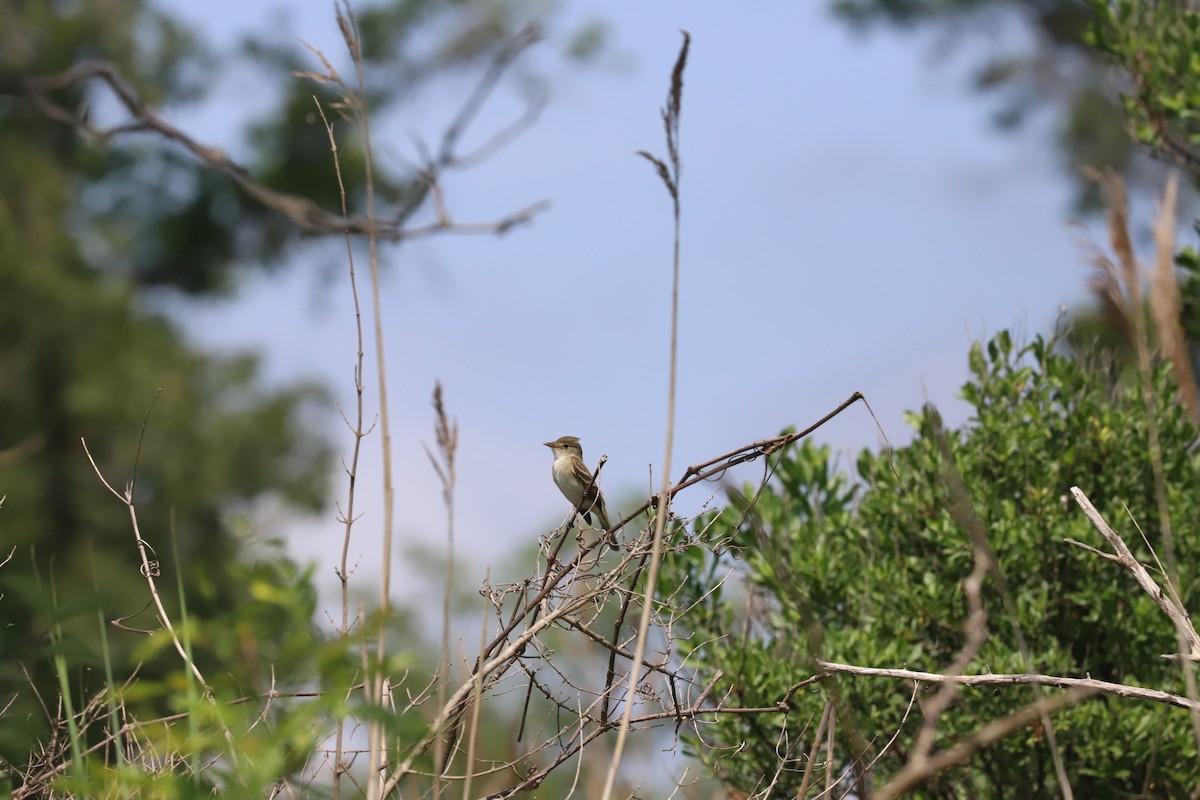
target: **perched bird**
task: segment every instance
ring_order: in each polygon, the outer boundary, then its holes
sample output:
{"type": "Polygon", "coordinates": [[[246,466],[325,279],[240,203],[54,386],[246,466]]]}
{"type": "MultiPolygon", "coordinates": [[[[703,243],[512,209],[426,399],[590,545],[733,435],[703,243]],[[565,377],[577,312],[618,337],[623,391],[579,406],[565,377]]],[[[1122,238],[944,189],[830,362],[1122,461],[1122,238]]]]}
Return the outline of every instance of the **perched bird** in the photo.
{"type": "Polygon", "coordinates": [[[584,463],[579,438],[572,436],[563,436],[556,441],[543,443],[552,450],[555,458],[552,469],[553,480],[568,501],[579,508],[579,512],[589,525],[592,521],[591,513],[595,513],[602,529],[607,530],[611,527],[603,496],[599,488],[592,480],[592,473],[584,463]]]}

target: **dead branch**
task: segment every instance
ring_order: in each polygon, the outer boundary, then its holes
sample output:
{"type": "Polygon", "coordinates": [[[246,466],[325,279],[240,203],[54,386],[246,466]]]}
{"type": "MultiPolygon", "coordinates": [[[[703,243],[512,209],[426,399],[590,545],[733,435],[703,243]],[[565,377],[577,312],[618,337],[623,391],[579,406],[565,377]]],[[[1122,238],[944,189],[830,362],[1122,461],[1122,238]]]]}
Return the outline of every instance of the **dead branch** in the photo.
{"type": "MultiPolygon", "coordinates": [[[[490,688],[500,686],[508,674],[526,676],[521,660],[530,648],[540,650],[539,639],[553,628],[577,631],[623,660],[637,691],[623,698],[610,696],[622,682],[606,676],[603,688],[597,690],[569,687],[577,696],[590,693],[605,710],[614,701],[632,703],[658,697],[645,675],[657,675],[671,693],[675,684],[686,686],[689,693],[707,697],[712,687],[699,687],[662,661],[640,658],[615,639],[608,639],[581,619],[583,609],[601,609],[607,602],[624,604],[635,595],[624,586],[647,560],[653,548],[654,531],[648,527],[635,536],[628,536],[614,548],[620,559],[602,568],[599,553],[612,545],[606,535],[581,543],[573,557],[562,563],[556,559],[565,539],[564,535],[548,555],[542,574],[512,585],[484,590],[492,595],[498,631],[482,649],[473,674],[462,679],[434,715],[427,732],[400,756],[381,787],[384,794],[393,790],[406,775],[414,774],[413,762],[431,746],[436,737],[455,727],[469,707],[467,700],[482,675],[490,688]],[[505,597],[519,600],[517,609],[500,615],[505,597]]],[[[717,478],[734,465],[771,454],[806,435],[863,397],[856,392],[829,414],[804,431],[757,442],[688,470],[687,476],[664,493],[669,498],[697,482],[717,478]]],[[[787,702],[764,708],[727,708],[677,699],[663,703],[664,711],[630,716],[631,727],[669,719],[677,724],[705,714],[786,713],[787,702]]],[[[542,742],[560,742],[564,761],[584,743],[617,727],[604,715],[585,710],[542,742]]],[[[642,507],[613,526],[614,531],[626,525],[654,502],[649,499],[642,507]]],[[[578,706],[575,701],[558,697],[551,702],[564,711],[578,706]]],[[[544,697],[554,694],[547,685],[535,680],[534,684],[544,697]]],[[[519,784],[527,789],[541,782],[535,775],[519,784]]],[[[670,625],[661,620],[655,626],[666,631],[670,625]]],[[[664,607],[660,611],[675,614],[675,610],[664,607]]]]}
{"type": "MultiPolygon", "coordinates": [[[[72,128],[103,145],[134,134],[152,134],[179,146],[207,168],[230,179],[258,203],[287,217],[302,232],[317,234],[374,234],[383,241],[399,242],[446,232],[465,234],[502,234],[529,222],[549,205],[543,200],[494,220],[485,222],[459,222],[452,219],[439,199],[435,222],[423,225],[407,226],[421,203],[403,205],[373,217],[368,213],[347,216],[340,210],[325,210],[306,197],[276,190],[253,177],[248,170],[230,158],[224,151],[196,140],[150,106],[110,61],[88,59],[54,75],[7,78],[0,87],[0,93],[25,97],[45,118],[72,128]],[[128,120],[103,128],[55,99],[55,93],[100,84],[128,116],[128,120]]],[[[440,193],[440,174],[448,169],[477,165],[530,127],[544,106],[544,97],[533,100],[521,116],[471,153],[459,154],[456,148],[466,128],[473,123],[501,77],[517,57],[543,37],[538,26],[528,26],[500,49],[442,138],[437,157],[427,161],[418,172],[428,188],[440,193]]],[[[304,73],[317,80],[332,81],[348,91],[327,60],[321,57],[327,73],[304,73]]]]}

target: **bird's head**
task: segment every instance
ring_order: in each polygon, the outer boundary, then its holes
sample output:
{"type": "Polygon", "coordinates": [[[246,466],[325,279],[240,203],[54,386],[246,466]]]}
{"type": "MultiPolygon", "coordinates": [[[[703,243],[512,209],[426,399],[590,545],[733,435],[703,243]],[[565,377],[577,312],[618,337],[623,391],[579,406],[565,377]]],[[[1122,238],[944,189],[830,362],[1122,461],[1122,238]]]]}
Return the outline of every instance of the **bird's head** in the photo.
{"type": "Polygon", "coordinates": [[[548,447],[554,452],[555,458],[572,455],[582,458],[582,450],[579,438],[574,436],[563,436],[552,442],[545,442],[544,445],[548,447]]]}

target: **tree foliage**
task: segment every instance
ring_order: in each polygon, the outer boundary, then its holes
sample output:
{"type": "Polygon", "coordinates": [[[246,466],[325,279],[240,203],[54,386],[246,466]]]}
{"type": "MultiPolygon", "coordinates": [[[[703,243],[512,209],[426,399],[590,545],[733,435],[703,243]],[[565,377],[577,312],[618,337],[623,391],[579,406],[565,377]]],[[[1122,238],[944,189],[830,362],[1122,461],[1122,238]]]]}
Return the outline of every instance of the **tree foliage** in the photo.
{"type": "MultiPolygon", "coordinates": [[[[139,690],[126,699],[162,710],[178,696],[183,675],[166,636],[102,629],[118,617],[130,628],[158,629],[147,603],[128,513],[104,487],[80,445],[84,438],[99,470],[119,493],[135,473],[140,530],[165,578],[167,611],[183,620],[200,667],[220,665],[213,680],[234,696],[315,672],[312,572],[296,567],[258,531],[263,500],[280,510],[318,510],[326,501],[331,452],[313,410],[330,408],[325,390],[312,384],[265,386],[256,357],[200,353],[165,312],[170,303],[229,295],[247,272],[279,267],[304,233],[293,218],[265,206],[235,179],[241,176],[340,216],[340,201],[329,141],[311,98],[317,94],[336,121],[337,95],[290,70],[311,70],[318,59],[284,34],[246,41],[243,55],[280,80],[278,105],[262,84],[264,112],[249,125],[243,159],[220,170],[173,142],[114,99],[121,94],[167,119],[204,98],[234,54],[216,55],[182,23],[143,0],[121,4],[84,0],[73,3],[0,4],[0,179],[8,189],[0,199],[0,498],[0,539],[16,553],[1,575],[5,624],[0,629],[0,709],[19,724],[0,725],[0,760],[19,769],[52,726],[59,710],[38,700],[61,694],[54,656],[63,656],[77,704],[103,688],[98,665],[106,664],[121,682],[137,669],[139,690]],[[64,80],[64,72],[101,62],[114,82],[64,80]]],[[[419,88],[494,60],[519,27],[553,10],[502,0],[404,1],[362,8],[359,19],[367,112],[393,112],[419,88]]],[[[378,206],[402,218],[419,210],[429,190],[418,168],[382,166],[373,175],[378,206]]],[[[366,188],[362,142],[347,136],[338,150],[352,214],[362,207],[366,188]]],[[[351,55],[329,54],[350,77],[356,72],[351,55]]]]}
{"type": "MultiPolygon", "coordinates": [[[[212,185],[198,169],[171,155],[141,160],[141,147],[106,149],[13,95],[0,101],[0,176],[9,190],[0,199],[0,492],[6,497],[0,520],[4,543],[17,551],[3,574],[5,624],[0,630],[0,694],[14,723],[2,726],[0,758],[23,766],[28,748],[52,726],[36,698],[58,694],[46,649],[65,655],[83,696],[99,685],[75,672],[101,664],[99,627],[123,616],[132,628],[156,628],[152,615],[138,617],[146,602],[128,515],[99,481],[80,443],[86,440],[99,468],[114,486],[124,488],[136,465],[142,536],[152,543],[159,564],[174,564],[197,635],[197,652],[205,661],[244,651],[249,624],[260,646],[255,658],[231,660],[227,678],[239,686],[270,678],[268,660],[282,651],[305,652],[293,639],[309,637],[312,600],[298,602],[281,617],[264,613],[254,595],[265,580],[286,596],[312,594],[308,577],[271,548],[248,552],[245,543],[253,510],[264,497],[279,498],[282,507],[315,510],[323,504],[330,452],[306,417],[326,393],[314,385],[264,387],[253,356],[208,356],[197,351],[141,290],[150,283],[200,291],[232,255],[210,218],[183,211],[190,206],[210,207],[212,185]]],[[[118,15],[103,3],[84,2],[61,7],[35,3],[4,7],[0,83],[11,90],[27,75],[50,75],[86,58],[109,58],[145,98],[164,106],[197,96],[196,70],[208,63],[199,43],[175,22],[144,4],[133,3],[118,15]]],[[[139,661],[147,678],[162,674],[161,641],[113,631],[109,656],[122,674],[139,661]]],[[[87,92],[69,92],[61,100],[82,111],[88,104],[87,92]]],[[[177,612],[184,596],[173,590],[167,604],[177,612]]]]}
{"type": "MultiPolygon", "coordinates": [[[[961,393],[973,410],[969,424],[945,433],[932,407],[910,415],[916,434],[912,443],[893,452],[861,452],[854,479],[836,467],[829,448],[806,442],[781,456],[766,484],[736,491],[709,531],[722,557],[693,549],[669,559],[665,594],[677,591],[696,604],[687,659],[705,679],[723,670],[726,706],[771,707],[795,684],[820,671],[813,659],[937,672],[944,670],[963,646],[967,609],[961,584],[973,567],[972,545],[954,513],[948,471],[959,472],[997,558],[1003,585],[992,575],[984,591],[990,636],[967,672],[1021,673],[1026,671],[1093,678],[1183,692],[1178,664],[1161,657],[1176,650],[1174,631],[1153,602],[1113,565],[1063,542],[1067,538],[1104,546],[1067,494],[1078,484],[1133,544],[1139,528],[1161,554],[1163,541],[1147,444],[1147,408],[1137,381],[1114,388],[1104,370],[1091,369],[1057,352],[1042,338],[1020,349],[1004,333],[970,352],[971,379],[961,393]],[[1029,663],[1024,660],[1018,628],[1027,644],[1029,663]],[[953,460],[943,457],[943,436],[953,460]]],[[[786,721],[726,715],[707,726],[691,748],[730,785],[745,792],[763,788],[783,763],[778,796],[796,793],[814,728],[827,699],[835,703],[839,741],[865,760],[853,764],[858,775],[895,729],[900,734],[871,772],[878,782],[905,763],[922,716],[916,710],[903,721],[913,686],[893,680],[844,676],[809,687],[792,697],[786,721]]],[[[1056,738],[1077,797],[1180,797],[1194,786],[1196,747],[1186,711],[1114,697],[1099,697],[1055,717],[1056,738]]],[[[1034,724],[928,782],[915,797],[1058,797],[1045,731],[1034,724]]],[[[1153,373],[1153,407],[1162,443],[1162,463],[1179,564],[1195,564],[1200,539],[1190,522],[1200,517],[1200,455],[1190,448],[1199,433],[1175,399],[1168,369],[1153,373]]],[[[937,744],[943,747],[1031,701],[1028,688],[970,688],[940,719],[937,744]]],[[[1187,570],[1180,591],[1190,608],[1200,602],[1196,580],[1187,570]]],[[[1134,552],[1147,564],[1155,560],[1144,546],[1134,552]]]]}
{"type": "Polygon", "coordinates": [[[1129,127],[1139,143],[1183,169],[1195,181],[1200,180],[1200,13],[1188,3],[1142,3],[1129,0],[1093,0],[1097,21],[1089,30],[1089,41],[1121,67],[1132,79],[1122,98],[1129,127]]]}

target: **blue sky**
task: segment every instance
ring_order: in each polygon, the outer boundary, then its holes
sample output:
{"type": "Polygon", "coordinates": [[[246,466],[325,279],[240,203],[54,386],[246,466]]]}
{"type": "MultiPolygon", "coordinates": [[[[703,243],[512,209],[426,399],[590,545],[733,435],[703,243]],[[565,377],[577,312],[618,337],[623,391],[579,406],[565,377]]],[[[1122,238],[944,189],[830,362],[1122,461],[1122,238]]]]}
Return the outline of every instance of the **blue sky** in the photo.
{"type": "MultiPolygon", "coordinates": [[[[932,400],[954,424],[966,415],[957,398],[970,342],[1007,327],[1030,334],[1047,330],[1062,304],[1082,301],[1086,279],[1077,230],[1069,224],[1069,187],[1056,165],[1046,124],[1006,137],[988,126],[989,104],[967,90],[963,57],[932,58],[929,40],[911,36],[849,34],[817,3],[722,4],[678,1],[634,4],[568,3],[566,24],[599,17],[609,23],[610,49],[598,68],[565,68],[547,55],[533,56],[551,78],[551,103],[535,128],[492,160],[448,183],[450,207],[460,220],[491,219],[545,197],[552,206],[532,224],[501,239],[448,237],[385,250],[384,322],[398,474],[397,528],[402,543],[440,543],[445,526],[438,485],[420,443],[433,441],[429,395],[438,379],[461,430],[457,536],[474,578],[559,522],[568,509],[550,479],[551,453],[540,443],[568,433],[581,437],[589,463],[607,453],[603,484],[612,504],[656,486],[665,422],[671,243],[670,204],[661,184],[635,150],[664,151],[659,114],[683,28],[694,36],[683,99],[683,223],[679,393],[674,473],[733,447],[814,421],[856,390],[864,392],[893,443],[909,438],[901,413],[932,400]]],[[[331,250],[315,244],[285,271],[249,280],[234,299],[186,311],[186,328],[206,348],[262,351],[271,381],[318,377],[349,404],[354,356],[353,319],[346,280],[321,278],[331,250]]],[[[285,21],[266,3],[167,4],[220,47],[245,31],[280,25],[332,55],[342,51],[329,3],[292,2],[285,21]]],[[[177,118],[204,141],[239,152],[238,126],[272,101],[270,84],[257,93],[233,71],[203,106],[177,118]]],[[[381,122],[375,133],[383,159],[405,152],[415,132],[431,140],[455,108],[457,94],[424,97],[410,115],[381,122]]],[[[300,557],[332,565],[341,537],[332,509],[321,519],[274,518],[273,525],[300,557]]],[[[379,436],[368,440],[354,552],[373,565],[380,529],[379,436]]],[[[816,434],[842,452],[877,446],[880,432],[860,406],[816,434]]],[[[400,555],[401,595],[428,589],[400,555]]],[[[515,107],[510,96],[481,119],[482,131],[501,124],[515,107]]],[[[351,442],[334,407],[323,422],[345,453],[351,442]]],[[[682,509],[694,510],[708,497],[683,497],[682,509]]]]}

